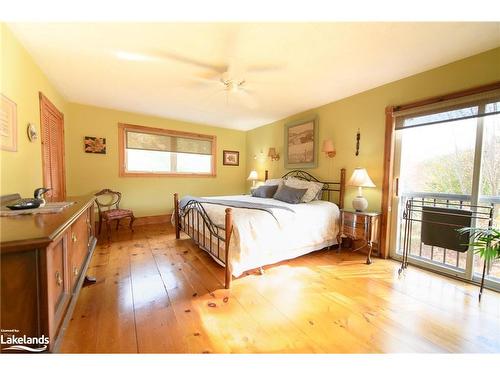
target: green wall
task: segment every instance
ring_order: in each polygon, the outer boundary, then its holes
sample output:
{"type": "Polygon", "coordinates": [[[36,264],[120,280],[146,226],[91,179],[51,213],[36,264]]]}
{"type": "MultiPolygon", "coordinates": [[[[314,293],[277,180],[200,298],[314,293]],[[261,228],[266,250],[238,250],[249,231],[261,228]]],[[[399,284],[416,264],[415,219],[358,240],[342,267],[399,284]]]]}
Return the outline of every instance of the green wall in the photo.
{"type": "Polygon", "coordinates": [[[27,52],[15,38],[6,26],[0,23],[0,59],[1,63],[0,92],[17,104],[17,135],[18,139],[17,152],[5,151],[0,151],[0,163],[1,167],[0,180],[0,194],[19,193],[23,196],[32,197],[34,189],[43,185],[41,147],[40,137],[33,144],[28,140],[26,129],[29,122],[34,123],[39,133],[40,128],[39,91],[43,92],[61,112],[65,113],[67,104],[63,97],[57,92],[27,52]]]}
{"type": "MultiPolygon", "coordinates": [[[[307,171],[320,179],[331,181],[339,181],[340,168],[347,168],[347,179],[356,167],[365,167],[377,187],[362,190],[369,201],[369,210],[380,210],[382,193],[384,137],[385,133],[385,106],[403,104],[500,80],[500,47],[435,69],[384,85],[320,107],[309,110],[252,130],[247,133],[247,173],[252,169],[258,170],[260,179],[264,179],[264,170],[268,169],[271,177],[279,177],[285,173],[283,149],[284,124],[314,115],[319,117],[319,127],[320,149],[323,139],[332,139],[337,151],[337,156],[330,160],[320,151],[318,157],[318,167],[307,171]],[[276,162],[271,162],[266,156],[269,147],[276,147],[282,157],[276,162]],[[359,156],[355,157],[356,132],[359,127],[361,133],[360,150],[359,156]],[[262,150],[265,157],[258,157],[262,150]]],[[[351,208],[351,202],[356,193],[356,188],[348,187],[345,202],[346,208],[351,208]]]]}
{"type": "Polygon", "coordinates": [[[181,195],[220,195],[243,194],[246,187],[246,160],[244,156],[246,149],[246,136],[245,132],[217,127],[201,125],[185,122],[78,104],[70,103],[68,106],[66,132],[66,144],[67,162],[66,169],[68,194],[73,195],[87,194],[105,188],[121,191],[123,195],[123,206],[134,210],[137,216],[158,215],[173,211],[173,193],[177,192],[181,195]],[[212,135],[217,136],[217,177],[119,177],[118,134],[118,122],[212,135]],[[102,155],[85,153],[83,144],[84,136],[106,137],[107,153],[102,155]],[[223,149],[240,150],[240,166],[222,166],[222,153],[223,149]]]}

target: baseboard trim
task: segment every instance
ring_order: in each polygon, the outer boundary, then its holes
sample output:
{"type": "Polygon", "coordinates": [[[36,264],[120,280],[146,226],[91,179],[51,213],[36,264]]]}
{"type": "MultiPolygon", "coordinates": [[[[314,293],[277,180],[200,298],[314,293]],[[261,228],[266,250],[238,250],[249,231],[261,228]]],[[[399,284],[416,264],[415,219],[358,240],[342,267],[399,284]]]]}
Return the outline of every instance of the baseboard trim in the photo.
{"type": "Polygon", "coordinates": [[[172,214],[169,214],[165,215],[158,215],[152,216],[136,217],[136,218],[134,222],[134,226],[138,226],[152,224],[159,224],[170,223],[172,214]]]}

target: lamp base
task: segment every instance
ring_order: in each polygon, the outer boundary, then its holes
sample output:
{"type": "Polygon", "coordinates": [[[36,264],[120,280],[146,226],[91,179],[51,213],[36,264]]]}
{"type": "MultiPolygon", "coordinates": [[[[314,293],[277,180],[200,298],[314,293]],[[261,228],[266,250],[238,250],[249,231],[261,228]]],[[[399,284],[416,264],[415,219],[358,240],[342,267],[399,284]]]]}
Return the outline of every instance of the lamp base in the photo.
{"type": "Polygon", "coordinates": [[[358,196],[353,199],[352,204],[353,208],[358,212],[362,212],[366,210],[368,207],[368,201],[362,196],[358,196]]]}

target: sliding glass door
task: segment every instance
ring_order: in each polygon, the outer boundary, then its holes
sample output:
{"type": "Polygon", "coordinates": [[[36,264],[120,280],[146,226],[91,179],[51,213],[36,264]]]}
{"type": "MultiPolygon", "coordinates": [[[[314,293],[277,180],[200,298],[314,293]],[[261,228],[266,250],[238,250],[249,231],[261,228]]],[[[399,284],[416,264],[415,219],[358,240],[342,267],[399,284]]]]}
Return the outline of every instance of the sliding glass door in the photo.
{"type": "MultiPolygon", "coordinates": [[[[479,186],[479,204],[486,205],[493,205],[493,226],[500,229],[500,114],[484,117],[482,121],[483,140],[481,154],[481,172],[479,186]]],[[[486,271],[487,279],[495,286],[500,289],[500,261],[487,265],[486,271]]],[[[476,281],[480,278],[484,264],[481,258],[477,256],[474,259],[474,268],[473,277],[476,281]]],[[[485,109],[486,113],[496,112],[500,111],[500,101],[486,105],[485,109]]]]}
{"type": "MultiPolygon", "coordinates": [[[[482,260],[477,257],[472,249],[465,252],[460,252],[443,247],[435,246],[422,239],[422,231],[424,220],[419,215],[416,225],[412,225],[404,243],[404,212],[408,201],[422,207],[437,207],[441,209],[462,210],[474,210],[476,206],[482,206],[477,209],[484,213],[483,218],[492,210],[494,226],[499,227],[500,209],[500,104],[497,98],[489,99],[480,98],[468,103],[451,103],[447,107],[442,104],[429,108],[412,111],[396,119],[396,134],[394,168],[394,194],[392,204],[393,210],[391,220],[391,256],[396,259],[401,258],[403,246],[409,247],[409,262],[433,270],[470,280],[480,279],[483,268],[482,260]]],[[[487,283],[489,287],[500,289],[500,264],[494,263],[487,265],[487,283]]],[[[491,220],[476,219],[472,214],[471,226],[486,226],[491,224],[491,220]]]]}

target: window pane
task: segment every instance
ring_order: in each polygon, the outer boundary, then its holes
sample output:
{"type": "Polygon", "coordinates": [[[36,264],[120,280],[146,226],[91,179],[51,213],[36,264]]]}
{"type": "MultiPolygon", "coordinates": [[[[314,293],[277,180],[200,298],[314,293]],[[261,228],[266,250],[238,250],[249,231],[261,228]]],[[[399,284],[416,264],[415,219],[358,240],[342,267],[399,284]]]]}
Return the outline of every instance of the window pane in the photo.
{"type": "Polygon", "coordinates": [[[144,150],[126,149],[127,157],[127,163],[126,170],[132,172],[171,172],[171,161],[172,155],[168,152],[152,151],[144,150]]]}
{"type": "Polygon", "coordinates": [[[469,119],[436,125],[400,130],[402,134],[401,170],[400,175],[400,189],[403,193],[411,192],[444,193],[470,195],[472,188],[472,178],[474,158],[476,124],[478,119],[469,119]]]}
{"type": "MultiPolygon", "coordinates": [[[[482,155],[480,194],[480,203],[486,206],[493,205],[494,209],[493,214],[493,227],[500,228],[500,115],[494,115],[484,118],[484,131],[482,155]]],[[[500,279],[500,260],[496,260],[487,271],[488,278],[493,278],[500,279]]],[[[475,256],[475,267],[474,271],[479,275],[482,273],[483,263],[479,256],[475,256]]],[[[487,105],[487,110],[494,110],[500,103],[496,103],[487,105]]],[[[477,226],[487,227],[488,223],[484,221],[477,226]]]]}
{"type": "Polygon", "coordinates": [[[494,103],[489,103],[486,105],[485,112],[487,113],[491,113],[500,111],[500,102],[492,102],[494,103]]]}
{"type": "Polygon", "coordinates": [[[148,150],[155,151],[172,151],[175,143],[175,138],[165,135],[145,133],[141,133],[137,132],[127,131],[127,142],[126,147],[130,149],[148,150]]]}
{"type": "Polygon", "coordinates": [[[178,153],[176,154],[177,160],[177,172],[186,173],[211,173],[211,166],[212,156],[210,155],[192,154],[178,153]]]}
{"type": "Polygon", "coordinates": [[[466,117],[475,116],[478,114],[478,106],[471,107],[458,109],[442,112],[436,113],[407,118],[404,121],[404,127],[426,124],[430,124],[445,121],[450,121],[455,120],[466,117]]]}
{"type": "Polygon", "coordinates": [[[189,138],[175,137],[176,147],[175,151],[182,153],[191,153],[198,154],[211,155],[212,151],[212,140],[195,139],[189,138]]]}

